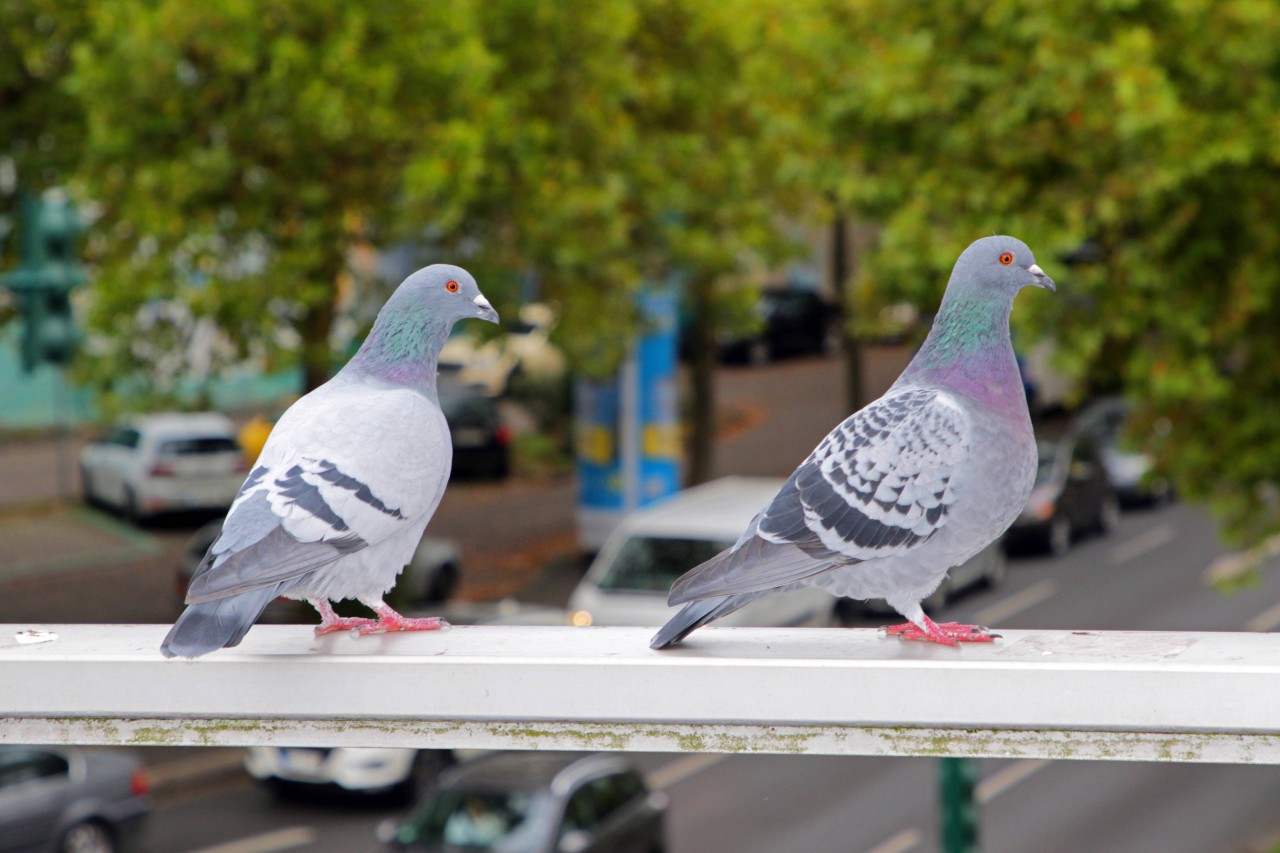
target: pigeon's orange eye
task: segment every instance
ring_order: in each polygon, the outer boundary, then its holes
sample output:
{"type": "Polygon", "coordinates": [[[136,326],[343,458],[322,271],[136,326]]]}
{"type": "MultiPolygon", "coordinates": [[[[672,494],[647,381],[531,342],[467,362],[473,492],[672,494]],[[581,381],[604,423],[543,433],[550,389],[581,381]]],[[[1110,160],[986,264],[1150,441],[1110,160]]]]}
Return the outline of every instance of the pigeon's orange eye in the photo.
{"type": "Polygon", "coordinates": [[[1013,254],[1009,252],[1004,252],[999,256],[999,260],[1002,265],[1011,265],[1014,260],[1013,254]]]}
{"type": "Polygon", "coordinates": [[[453,280],[449,280],[445,286],[448,291],[456,293],[459,289],[459,285],[457,281],[453,280]]]}

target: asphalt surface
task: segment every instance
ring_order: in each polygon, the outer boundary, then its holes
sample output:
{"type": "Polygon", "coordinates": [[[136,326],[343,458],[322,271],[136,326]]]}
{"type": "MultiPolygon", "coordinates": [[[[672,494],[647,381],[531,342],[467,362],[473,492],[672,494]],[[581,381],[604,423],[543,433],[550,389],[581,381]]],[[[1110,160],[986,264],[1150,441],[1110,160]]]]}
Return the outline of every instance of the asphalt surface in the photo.
{"type": "MultiPolygon", "coordinates": [[[[170,623],[182,609],[174,588],[175,567],[191,533],[208,516],[177,516],[156,521],[139,530],[110,514],[79,505],[78,453],[86,434],[73,433],[60,440],[36,437],[0,444],[0,623],[170,623]]],[[[577,492],[572,477],[451,482],[429,532],[456,541],[462,552],[463,573],[457,597],[464,601],[488,601],[512,596],[533,604],[562,607],[583,570],[573,526],[577,492]]],[[[720,438],[714,470],[717,474],[738,473],[782,476],[788,473],[826,432],[849,413],[839,394],[842,364],[833,358],[783,361],[762,369],[728,367],[719,374],[717,408],[720,438]]],[[[183,791],[205,779],[235,775],[239,751],[157,748],[146,751],[159,791],[183,791]]],[[[904,347],[869,348],[864,367],[869,395],[878,396],[891,384],[911,355],[904,347]]]]}
{"type": "MultiPolygon", "coordinates": [[[[1102,762],[984,762],[982,800],[984,850],[991,851],[1270,851],[1280,840],[1280,768],[1102,762]]],[[[673,799],[669,827],[672,852],[703,850],[867,851],[874,853],[939,850],[936,816],[937,765],[932,760],[836,757],[664,755],[637,758],[673,799]]],[[[1113,537],[1083,541],[1065,559],[1017,559],[1003,589],[968,596],[952,605],[947,617],[1008,627],[1137,630],[1275,630],[1280,624],[1280,578],[1275,559],[1256,584],[1229,596],[1208,588],[1204,575],[1221,553],[1211,521],[1198,509],[1178,506],[1128,514],[1113,537]]],[[[102,514],[58,504],[49,445],[29,442],[0,449],[0,622],[169,622],[178,611],[172,588],[173,559],[191,530],[192,519],[136,531],[102,514]]],[[[277,850],[350,851],[372,849],[372,826],[398,809],[381,803],[277,803],[238,772],[238,750],[146,749],[159,797],[148,849],[153,853],[272,853],[277,850]]],[[[432,527],[463,547],[465,597],[480,599],[509,595],[560,606],[580,571],[573,557],[573,483],[566,479],[452,485],[432,527]],[[492,534],[500,518],[502,540],[492,534]]],[[[784,476],[847,411],[837,393],[840,366],[835,361],[807,360],[723,373],[719,403],[723,416],[716,472],[784,476]]],[[[871,383],[882,391],[902,364],[883,357],[871,383]]]]}
{"type": "MultiPolygon", "coordinates": [[[[1280,767],[1127,762],[983,760],[978,790],[983,848],[988,853],[1107,851],[1159,851],[1171,853],[1270,853],[1280,841],[1280,767]]],[[[636,754],[652,785],[671,794],[668,833],[670,853],[729,850],[747,853],[932,853],[941,849],[938,827],[938,763],[933,759],[801,756],[666,755],[636,754]]],[[[976,592],[955,601],[944,616],[1002,627],[1131,630],[1275,630],[1280,623],[1280,560],[1273,559],[1254,586],[1227,596],[1208,586],[1205,576],[1221,555],[1212,523],[1198,508],[1178,506],[1126,514],[1113,536],[1083,540],[1063,558],[1028,557],[1013,560],[1009,580],[998,590],[976,592]]],[[[400,808],[376,801],[323,799],[277,804],[266,791],[238,780],[230,780],[162,807],[152,821],[152,853],[193,853],[234,843],[233,853],[273,853],[278,850],[329,853],[376,849],[371,840],[377,822],[399,814],[400,808]]]]}

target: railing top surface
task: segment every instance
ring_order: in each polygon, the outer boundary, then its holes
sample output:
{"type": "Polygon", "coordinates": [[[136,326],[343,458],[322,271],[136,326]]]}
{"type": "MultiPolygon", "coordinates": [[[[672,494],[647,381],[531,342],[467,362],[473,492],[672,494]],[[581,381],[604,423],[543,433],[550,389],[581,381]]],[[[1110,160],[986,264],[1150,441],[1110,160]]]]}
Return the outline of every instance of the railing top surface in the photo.
{"type": "Polygon", "coordinates": [[[141,742],[267,742],[268,732],[226,735],[226,721],[260,721],[293,738],[323,733],[317,742],[360,744],[385,736],[439,744],[453,731],[457,745],[475,745],[474,732],[533,725],[581,732],[803,732],[821,734],[828,746],[798,751],[859,752],[866,749],[830,745],[852,731],[929,731],[1153,734],[1254,739],[1263,738],[1271,761],[1280,756],[1280,634],[1057,631],[1009,630],[995,644],[949,648],[890,639],[871,629],[702,629],[676,651],[648,650],[649,628],[459,627],[437,633],[315,638],[305,626],[256,626],[241,646],[192,661],[164,660],[157,650],[167,625],[0,625],[0,740],[82,738],[90,721],[144,720],[169,732],[141,742]],[[57,633],[48,643],[19,643],[18,634],[32,629],[57,633]]]}

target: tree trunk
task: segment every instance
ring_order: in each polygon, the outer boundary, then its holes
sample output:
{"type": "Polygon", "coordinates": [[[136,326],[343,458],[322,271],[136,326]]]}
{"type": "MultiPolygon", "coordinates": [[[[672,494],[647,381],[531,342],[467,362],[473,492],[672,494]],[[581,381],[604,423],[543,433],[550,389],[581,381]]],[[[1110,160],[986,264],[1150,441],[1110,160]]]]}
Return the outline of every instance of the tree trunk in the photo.
{"type": "Polygon", "coordinates": [[[688,468],[685,480],[686,487],[710,480],[714,458],[715,412],[714,385],[717,357],[711,288],[711,281],[698,279],[692,282],[693,316],[690,332],[691,354],[691,380],[690,433],[688,447],[688,468]]]}
{"type": "Polygon", "coordinates": [[[843,212],[837,210],[832,224],[831,255],[832,279],[841,314],[841,348],[845,365],[845,395],[848,409],[851,413],[862,407],[864,400],[864,383],[862,365],[862,347],[854,331],[854,302],[849,285],[851,270],[847,220],[843,212]]]}
{"type": "Polygon", "coordinates": [[[303,368],[303,382],[302,393],[306,393],[318,387],[330,378],[332,367],[332,356],[329,339],[334,319],[334,304],[337,297],[337,280],[342,268],[340,258],[338,264],[331,269],[315,272],[315,281],[328,282],[324,298],[308,306],[298,325],[298,330],[302,338],[301,352],[303,368]]]}

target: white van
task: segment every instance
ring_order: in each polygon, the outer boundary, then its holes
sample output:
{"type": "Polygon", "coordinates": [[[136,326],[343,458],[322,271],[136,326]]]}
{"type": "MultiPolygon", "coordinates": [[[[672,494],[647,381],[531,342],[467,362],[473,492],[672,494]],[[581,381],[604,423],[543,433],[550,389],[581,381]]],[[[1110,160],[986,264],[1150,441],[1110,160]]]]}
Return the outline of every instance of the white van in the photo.
{"type": "MultiPolygon", "coordinates": [[[[727,477],[682,491],[663,501],[630,514],[615,528],[569,599],[569,621],[574,625],[661,626],[680,609],[665,603],[671,585],[680,575],[735,543],[757,512],[771,500],[786,481],[768,478],[727,477]]],[[[837,599],[822,590],[805,588],[764,596],[715,621],[718,626],[757,626],[784,627],[832,625],[837,599]]]]}

